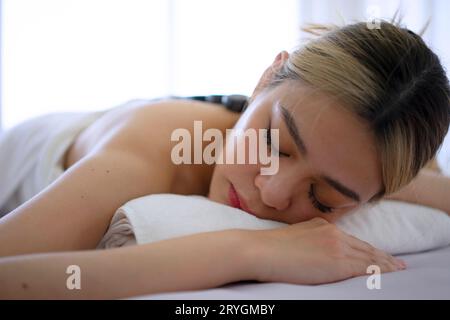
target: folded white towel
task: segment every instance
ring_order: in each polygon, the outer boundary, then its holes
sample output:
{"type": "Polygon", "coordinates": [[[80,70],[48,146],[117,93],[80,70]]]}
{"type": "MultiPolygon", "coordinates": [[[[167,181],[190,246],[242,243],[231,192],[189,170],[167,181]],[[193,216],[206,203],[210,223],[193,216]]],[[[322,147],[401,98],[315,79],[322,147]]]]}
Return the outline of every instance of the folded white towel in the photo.
{"type": "MultiPolygon", "coordinates": [[[[117,210],[113,217],[108,230],[99,244],[98,249],[117,247],[134,244],[143,244],[196,233],[229,229],[248,229],[257,230],[284,227],[284,223],[260,219],[241,210],[215,202],[200,196],[188,196],[169,194],[156,194],[132,200],[117,210]]],[[[363,240],[382,250],[394,254],[417,252],[450,245],[450,219],[446,213],[430,208],[412,204],[394,201],[382,201],[378,204],[373,206],[368,205],[356,210],[340,219],[337,224],[342,230],[363,240]]]]}

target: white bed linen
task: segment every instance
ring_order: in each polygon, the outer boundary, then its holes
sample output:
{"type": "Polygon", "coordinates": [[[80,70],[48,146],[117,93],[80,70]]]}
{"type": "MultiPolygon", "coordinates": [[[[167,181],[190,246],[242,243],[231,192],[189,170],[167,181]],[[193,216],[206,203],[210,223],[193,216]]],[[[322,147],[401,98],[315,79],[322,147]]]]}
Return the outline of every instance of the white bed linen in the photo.
{"type": "Polygon", "coordinates": [[[381,288],[369,290],[366,283],[369,275],[350,279],[330,284],[311,286],[276,283],[243,282],[230,284],[217,288],[205,290],[177,292],[147,295],[133,297],[129,299],[166,300],[262,300],[268,299],[279,300],[335,299],[446,299],[450,299],[450,246],[439,249],[420,253],[398,256],[406,261],[408,266],[406,270],[381,275],[381,288]]]}

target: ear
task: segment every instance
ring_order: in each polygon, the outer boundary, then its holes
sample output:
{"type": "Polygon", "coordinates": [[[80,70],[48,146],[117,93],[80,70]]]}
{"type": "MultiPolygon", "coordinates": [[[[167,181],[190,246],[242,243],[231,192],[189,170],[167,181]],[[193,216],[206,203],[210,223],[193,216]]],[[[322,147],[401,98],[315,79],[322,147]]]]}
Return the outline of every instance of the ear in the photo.
{"type": "Polygon", "coordinates": [[[289,57],[289,53],[285,51],[283,51],[278,54],[273,62],[265,71],[261,77],[252,95],[250,100],[252,101],[272,80],[276,72],[281,69],[281,68],[285,63],[289,57]]]}

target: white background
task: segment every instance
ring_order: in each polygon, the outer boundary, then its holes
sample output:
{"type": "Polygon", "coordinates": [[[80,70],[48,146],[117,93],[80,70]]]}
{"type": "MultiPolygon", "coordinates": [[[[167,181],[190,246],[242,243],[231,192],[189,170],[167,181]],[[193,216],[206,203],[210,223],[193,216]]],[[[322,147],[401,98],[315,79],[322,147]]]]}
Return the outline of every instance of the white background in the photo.
{"type": "Polygon", "coordinates": [[[251,93],[259,77],[280,50],[293,50],[301,38],[300,27],[304,22],[335,23],[352,22],[352,19],[365,20],[372,14],[369,8],[377,8],[381,17],[389,19],[400,5],[405,23],[411,30],[418,32],[431,15],[433,19],[424,39],[438,52],[445,63],[449,65],[450,44],[448,40],[450,1],[442,0],[377,1],[363,0],[116,0],[2,0],[1,23],[1,76],[0,107],[2,128],[6,129],[25,119],[47,112],[76,110],[95,110],[109,107],[136,98],[150,98],[173,94],[177,95],[251,93]]]}

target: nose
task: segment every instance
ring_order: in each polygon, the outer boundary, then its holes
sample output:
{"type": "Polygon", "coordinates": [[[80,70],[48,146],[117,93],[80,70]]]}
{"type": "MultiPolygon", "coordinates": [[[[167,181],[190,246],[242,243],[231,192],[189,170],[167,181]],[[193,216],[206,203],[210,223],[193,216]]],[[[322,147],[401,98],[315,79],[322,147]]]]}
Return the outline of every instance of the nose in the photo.
{"type": "Polygon", "coordinates": [[[274,174],[273,176],[267,175],[257,175],[254,182],[256,187],[259,189],[261,198],[264,204],[279,211],[283,211],[288,209],[291,204],[291,195],[292,189],[284,182],[282,183],[281,179],[276,179],[274,174]]]}

